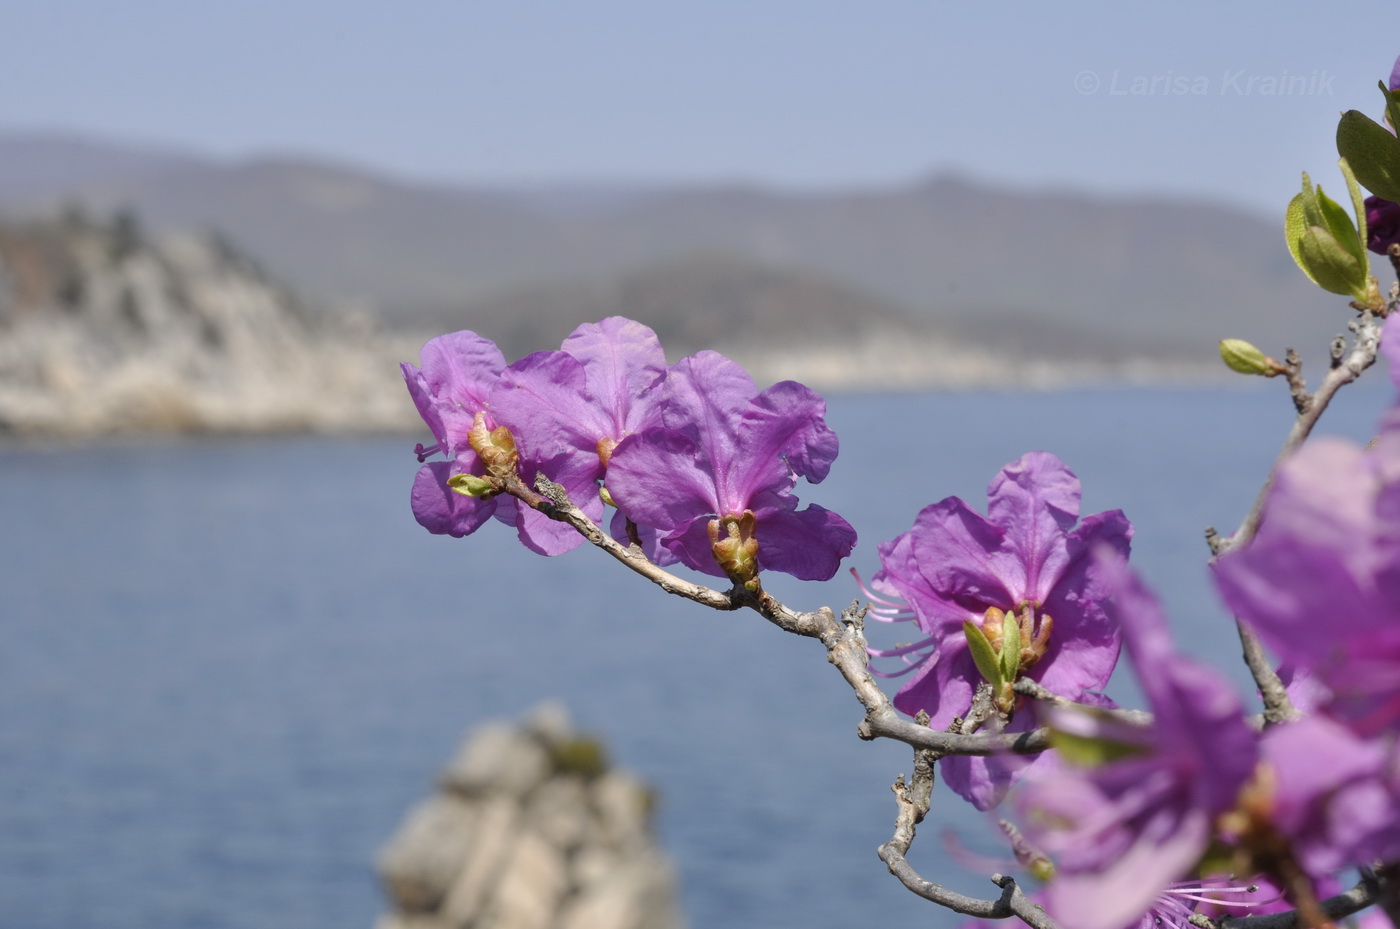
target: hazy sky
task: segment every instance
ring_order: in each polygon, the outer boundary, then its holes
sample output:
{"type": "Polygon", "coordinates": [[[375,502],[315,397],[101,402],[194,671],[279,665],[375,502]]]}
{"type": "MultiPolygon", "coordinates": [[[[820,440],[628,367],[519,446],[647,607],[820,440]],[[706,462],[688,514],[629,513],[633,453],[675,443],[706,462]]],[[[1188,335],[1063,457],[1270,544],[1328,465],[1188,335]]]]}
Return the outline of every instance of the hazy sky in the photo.
{"type": "Polygon", "coordinates": [[[1339,189],[1332,137],[1338,112],[1353,107],[1380,114],[1377,79],[1387,76],[1400,49],[1400,6],[1393,0],[1247,2],[959,3],[924,0],[765,3],[755,0],[550,2],[210,0],[0,0],[0,129],[61,129],[233,158],[274,152],[325,156],[410,177],[478,183],[596,180],[755,182],[795,187],[898,184],[944,169],[1021,186],[1187,194],[1280,214],[1303,169],[1339,189]]]}

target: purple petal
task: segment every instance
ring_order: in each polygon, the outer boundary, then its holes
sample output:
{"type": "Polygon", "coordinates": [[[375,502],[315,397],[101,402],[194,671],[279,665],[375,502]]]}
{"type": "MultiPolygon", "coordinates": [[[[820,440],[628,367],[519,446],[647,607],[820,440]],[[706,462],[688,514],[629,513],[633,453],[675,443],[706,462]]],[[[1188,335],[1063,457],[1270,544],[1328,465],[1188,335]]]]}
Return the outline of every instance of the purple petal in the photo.
{"type": "Polygon", "coordinates": [[[1241,702],[1234,690],[1216,671],[1176,653],[1160,603],[1117,556],[1099,549],[1099,560],[1106,579],[1116,575],[1120,586],[1108,607],[1110,618],[1121,624],[1124,640],[1142,688],[1153,710],[1156,754],[1177,779],[1193,789],[1193,804],[1213,815],[1232,807],[1241,786],[1252,774],[1257,757],[1257,740],[1244,720],[1241,702]]]}
{"type": "Polygon", "coordinates": [[[803,385],[793,381],[785,381],[773,385],[758,396],[750,409],[745,412],[742,433],[745,447],[743,455],[754,461],[783,457],[794,472],[805,477],[812,483],[819,483],[826,477],[839,450],[838,438],[825,422],[826,404],[822,397],[803,385]]]}
{"type": "Polygon", "coordinates": [[[457,493],[445,485],[448,477],[463,472],[456,461],[435,461],[424,465],[417,472],[411,490],[411,505],[416,520],[432,533],[463,537],[472,533],[491,517],[497,509],[497,499],[471,498],[457,493]]]}
{"type": "Polygon", "coordinates": [[[1132,526],[1119,510],[1088,516],[1070,536],[1068,550],[1073,553],[1042,609],[1055,623],[1047,654],[1032,670],[1030,676],[1055,693],[1075,700],[1085,691],[1098,690],[1105,686],[1117,662],[1120,646],[1119,624],[1108,616],[1103,604],[1112,594],[1116,577],[1106,576],[1096,553],[1110,552],[1115,559],[1127,562],[1132,526]]]}
{"type": "Polygon", "coordinates": [[[801,580],[829,580],[836,573],[842,559],[850,555],[856,542],[856,532],[842,517],[819,506],[812,505],[802,510],[785,510],[765,509],[755,513],[757,520],[755,534],[758,544],[758,559],[762,568],[787,573],[801,580]]]}
{"type": "Polygon", "coordinates": [[[401,366],[408,389],[421,415],[449,456],[466,446],[466,436],[475,413],[485,409],[495,383],[505,366],[504,358],[496,344],[472,332],[463,330],[434,338],[426,343],[420,353],[421,369],[405,363],[401,366]]]}
{"type": "Polygon", "coordinates": [[[1068,560],[1065,538],[1078,519],[1080,500],[1080,482],[1058,457],[1046,452],[1031,452],[1004,467],[988,488],[988,520],[1005,530],[1008,548],[1016,557],[1005,562],[1002,576],[1007,585],[1027,599],[1043,602],[1068,560]]]}
{"type": "Polygon", "coordinates": [[[1201,811],[1163,807],[1148,821],[1140,824],[1136,839],[1097,872],[1063,872],[1048,886],[1047,909],[1066,925],[1082,929],[1121,929],[1146,912],[1166,887],[1186,876],[1198,861],[1209,837],[1210,819],[1201,811]]]}
{"type": "Polygon", "coordinates": [[[672,552],[675,559],[693,569],[712,576],[727,577],[715,559],[707,528],[711,520],[711,516],[702,515],[674,530],[661,538],[661,543],[672,552]]]}
{"type": "MultiPolygon", "coordinates": [[[[660,533],[653,527],[634,525],[643,552],[648,559],[658,566],[665,566],[674,563],[678,560],[674,554],[661,543],[660,533]]],[[[620,511],[614,511],[609,528],[609,532],[613,539],[624,545],[630,545],[632,541],[627,531],[627,517],[620,511]]]]}
{"type": "Polygon", "coordinates": [[[960,632],[963,619],[982,617],[988,605],[1011,611],[1018,604],[1020,591],[1008,585],[1007,576],[1013,578],[1022,573],[1015,554],[1006,550],[1004,529],[990,522],[959,499],[951,497],[927,507],[917,516],[912,534],[915,557],[934,597],[923,602],[910,603],[940,626],[953,625],[960,632]]]}
{"type": "Polygon", "coordinates": [[[1400,852],[1400,798],[1391,753],[1378,742],[1363,740],[1331,720],[1317,716],[1269,729],[1263,737],[1263,754],[1274,770],[1276,781],[1273,822],[1289,837],[1293,851],[1311,874],[1329,873],[1372,860],[1393,860],[1400,852]],[[1327,759],[1325,764],[1299,763],[1300,759],[1327,759]]]}
{"type": "Polygon", "coordinates": [[[792,475],[787,463],[770,449],[757,456],[750,449],[761,448],[765,437],[762,427],[757,428],[758,436],[751,435],[747,412],[758,395],[752,379],[738,364],[716,352],[706,351],[684,359],[671,369],[664,384],[663,420],[669,428],[691,435],[714,490],[715,512],[724,515],[738,515],[749,509],[756,491],[792,486],[792,475]]]}
{"type": "Polygon", "coordinates": [[[605,484],[620,510],[639,525],[651,526],[667,534],[683,529],[699,516],[715,516],[719,513],[713,484],[694,442],[686,435],[670,429],[651,429],[624,439],[615,449],[607,472],[605,484]]]}
{"type": "Polygon", "coordinates": [[[561,351],[532,353],[505,369],[491,397],[491,412],[496,422],[510,428],[523,459],[545,460],[565,452],[592,458],[594,470],[601,475],[602,465],[598,460],[597,442],[605,433],[600,429],[606,417],[586,391],[587,375],[577,359],[561,351]]]}
{"type": "Polygon", "coordinates": [[[617,441],[651,424],[653,403],[645,401],[659,396],[658,382],[666,373],[665,354],[654,331],[641,323],[615,315],[595,323],[579,326],[563,343],[562,350],[580,361],[588,373],[588,389],[600,409],[607,412],[607,428],[604,434],[617,441]]]}
{"type": "Polygon", "coordinates": [[[1376,620],[1378,607],[1368,581],[1375,569],[1375,551],[1363,541],[1370,539],[1374,500],[1362,490],[1374,482],[1370,463],[1361,448],[1340,440],[1324,437],[1310,442],[1281,467],[1265,508],[1265,520],[1250,546],[1222,557],[1214,565],[1214,576],[1223,599],[1235,613],[1248,621],[1284,661],[1304,668],[1317,667],[1339,653],[1338,628],[1317,619],[1326,616],[1348,617],[1348,622],[1368,624],[1376,620]]]}

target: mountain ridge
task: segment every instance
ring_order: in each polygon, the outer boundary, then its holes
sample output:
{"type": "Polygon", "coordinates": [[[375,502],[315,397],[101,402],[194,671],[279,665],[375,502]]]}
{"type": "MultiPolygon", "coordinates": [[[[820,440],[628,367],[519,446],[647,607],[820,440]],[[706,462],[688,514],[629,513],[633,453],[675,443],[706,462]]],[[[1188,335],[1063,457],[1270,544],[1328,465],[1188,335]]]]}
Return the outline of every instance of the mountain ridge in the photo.
{"type": "MultiPolygon", "coordinates": [[[[746,183],[709,186],[619,185],[494,189],[405,180],[362,168],[296,156],[226,162],[197,158],[164,167],[123,161],[103,180],[89,172],[61,194],[52,184],[31,196],[0,186],[0,209],[20,215],[51,213],[69,201],[100,211],[131,207],[156,229],[218,228],[258,256],[273,272],[307,293],[376,310],[399,327],[454,320],[470,327],[477,309],[517,299],[519,294],[589,282],[604,289],[622,287],[629,277],[707,254],[727,254],[828,279],[922,325],[934,325],[976,342],[1021,324],[1037,331],[1087,334],[1095,341],[1153,355],[1212,359],[1217,338],[1247,337],[1276,354],[1287,343],[1316,358],[1349,318],[1344,302],[1328,313],[1328,300],[1292,266],[1277,227],[1236,208],[1164,198],[1119,198],[1060,191],[1001,190],[953,176],[934,176],[903,185],[842,191],[785,191],[746,183]]],[[[12,169],[15,135],[0,133],[0,177],[12,169]]],[[[812,334],[797,326],[788,336],[800,343],[812,334]]]]}

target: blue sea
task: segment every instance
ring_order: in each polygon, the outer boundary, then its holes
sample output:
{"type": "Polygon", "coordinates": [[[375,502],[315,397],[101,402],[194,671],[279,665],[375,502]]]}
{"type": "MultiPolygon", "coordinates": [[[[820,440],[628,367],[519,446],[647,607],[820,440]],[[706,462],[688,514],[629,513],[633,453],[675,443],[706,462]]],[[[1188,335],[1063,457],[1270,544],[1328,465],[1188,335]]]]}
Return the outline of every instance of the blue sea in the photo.
{"type": "MultiPolygon", "coordinates": [[[[718,614],[666,597],[591,549],[548,560],[529,553],[498,523],[465,540],[431,536],[414,524],[408,505],[413,439],[160,441],[0,450],[0,929],[341,929],[370,926],[385,904],[371,867],[375,854],[469,730],[489,719],[518,717],[546,698],[565,702],[580,726],[605,738],[614,758],[661,788],[660,832],[681,873],[684,911],[693,929],[917,925],[954,927],[960,921],[903,890],[874,855],[895,817],[889,783],[912,763],[906,748],[856,739],[860,709],[816,643],[787,636],[750,613],[718,614]]],[[[802,495],[844,514],[862,535],[852,563],[868,577],[876,570],[875,544],[907,529],[920,507],[952,494],[983,508],[986,484],[1003,464],[1034,448],[1057,452],[1084,481],[1084,513],[1121,507],[1135,523],[1134,561],[1169,606],[1182,647],[1223,666],[1245,689],[1233,630],[1209,590],[1203,527],[1232,531],[1257,491],[1293,417],[1285,388],[1273,383],[1235,390],[1120,388],[1058,392],[835,396],[829,412],[843,449],[829,480],[802,495]]],[[[996,889],[945,852],[954,845],[993,851],[983,819],[941,788],[910,858],[925,875],[985,897],[996,889]]],[[[1321,429],[1365,442],[1390,393],[1377,384],[1345,393],[1321,429]]],[[[770,583],[793,607],[846,606],[859,592],[845,572],[827,584],[770,583]]]]}

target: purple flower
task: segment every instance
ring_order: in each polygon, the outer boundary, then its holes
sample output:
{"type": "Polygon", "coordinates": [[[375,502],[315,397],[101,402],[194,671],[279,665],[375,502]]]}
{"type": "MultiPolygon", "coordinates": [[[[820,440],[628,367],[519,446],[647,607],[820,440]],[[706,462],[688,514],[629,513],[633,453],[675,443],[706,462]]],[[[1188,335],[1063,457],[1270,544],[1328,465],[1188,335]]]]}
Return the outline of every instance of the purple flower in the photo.
{"type": "Polygon", "coordinates": [[[1193,872],[1211,839],[1214,817],[1232,808],[1241,789],[1254,770],[1257,754],[1255,737],[1243,719],[1239,698],[1217,674],[1174,651],[1159,605],[1119,559],[1101,562],[1109,583],[1119,589],[1108,611],[1121,623],[1125,644],[1153,713],[1153,724],[1127,740],[1123,723],[1078,712],[1057,710],[1055,717],[1082,738],[1094,738],[1095,730],[1127,754],[1120,760],[1084,769],[1067,767],[1028,780],[1018,800],[1028,838],[1054,858],[1057,876],[1049,888],[1049,911],[1077,929],[1119,929],[1144,915],[1163,890],[1193,872]]]}
{"type": "MultiPolygon", "coordinates": [[[[485,467],[468,439],[479,413],[488,432],[497,426],[485,412],[490,394],[506,364],[496,344],[468,330],[431,338],[421,350],[421,369],[405,362],[401,367],[409,393],[437,443],[431,447],[417,446],[419,461],[441,452],[449,459],[423,465],[412,484],[411,501],[416,520],[431,532],[461,537],[470,534],[498,512],[498,500],[466,497],[449,489],[447,479],[458,474],[484,475],[485,467]]],[[[514,524],[514,508],[500,514],[501,519],[514,524]]]]}
{"type": "MultiPolygon", "coordinates": [[[[1319,710],[1347,723],[1361,735],[1400,730],[1400,548],[1400,407],[1398,403],[1388,412],[1374,448],[1368,450],[1339,439],[1324,437],[1311,441],[1280,466],[1264,510],[1263,523],[1250,545],[1221,557],[1213,568],[1220,594],[1235,614],[1251,624],[1287,667],[1306,673],[1324,696],[1313,700],[1319,710]]],[[[1388,319],[1382,334],[1382,347],[1390,362],[1392,378],[1400,381],[1400,318],[1388,319]]]]}
{"type": "MultiPolygon", "coordinates": [[[[416,449],[420,461],[440,452],[448,459],[426,463],[412,482],[411,503],[416,520],[431,532],[461,537],[472,533],[492,517],[516,528],[520,540],[535,552],[553,556],[578,546],[583,540],[571,527],[553,520],[510,497],[497,495],[467,496],[453,489],[448,482],[463,475],[481,477],[489,472],[487,457],[498,462],[497,467],[511,469],[519,462],[522,472],[532,476],[537,470],[573,489],[591,480],[582,464],[565,456],[541,457],[537,452],[520,456],[516,433],[496,418],[491,408],[495,390],[508,370],[496,344],[468,330],[430,339],[421,352],[422,368],[407,364],[401,366],[410,395],[437,442],[433,447],[416,449]]],[[[528,429],[520,431],[519,437],[534,440],[528,429]]],[[[601,514],[600,501],[592,509],[601,514]]]]}
{"type": "Polygon", "coordinates": [[[1367,248],[1377,254],[1386,255],[1390,245],[1400,242],[1400,205],[1376,196],[1368,196],[1364,202],[1368,237],[1367,248]]]}
{"type": "MultiPolygon", "coordinates": [[[[524,461],[552,462],[570,478],[564,484],[572,501],[595,519],[601,514],[596,483],[603,478],[613,451],[621,439],[660,422],[660,386],[666,374],[665,354],[653,330],[638,322],[617,316],[577,327],[558,351],[533,353],[505,370],[491,397],[491,413],[514,432],[524,461]]],[[[648,555],[661,564],[674,559],[649,538],[648,555]]],[[[621,542],[627,539],[625,525],[616,519],[612,532],[621,542]]]]}
{"type": "Polygon", "coordinates": [[[1314,878],[1335,874],[1346,868],[1376,860],[1393,861],[1400,856],[1400,758],[1394,738],[1364,740],[1344,726],[1320,715],[1272,728],[1264,734],[1260,748],[1271,773],[1268,817],[1273,827],[1288,838],[1293,857],[1314,878]]]}
{"type": "Polygon", "coordinates": [[[747,583],[761,569],[780,571],[805,580],[828,580],[855,544],[855,531],[838,515],[815,505],[799,510],[792,490],[799,475],[815,483],[825,478],[838,450],[837,436],[825,425],[825,402],[815,393],[794,381],[781,382],[760,393],[739,364],[708,350],[681,361],[671,369],[661,389],[661,424],[624,438],[613,451],[607,474],[607,488],[621,511],[636,524],[656,530],[661,544],[690,568],[747,583]]]}
{"type": "MultiPolygon", "coordinates": [[[[1020,618],[1022,653],[1019,670],[1055,693],[1075,701],[1106,684],[1117,661],[1120,635],[1103,608],[1108,594],[1091,551],[1101,545],[1127,559],[1132,526],[1118,509],[1079,519],[1080,483],[1052,453],[1032,452],[1007,465],[988,487],[988,517],[983,517],[954,496],[923,509],[911,530],[878,548],[882,566],[870,584],[876,591],[901,598],[909,607],[878,599],[874,617],[895,621],[915,620],[926,638],[900,648],[870,651],[875,657],[903,657],[913,675],[893,699],[897,708],[910,715],[927,710],[934,728],[942,729],[970,708],[975,689],[983,679],[970,650],[963,624],[970,622],[998,640],[1004,613],[1020,618]]],[[[976,759],[946,759],[943,774],[953,788],[983,809],[995,803],[1017,769],[1030,762],[1014,758],[976,759]]],[[[1013,719],[1008,731],[1024,731],[1035,723],[1023,713],[1013,719]]]]}

